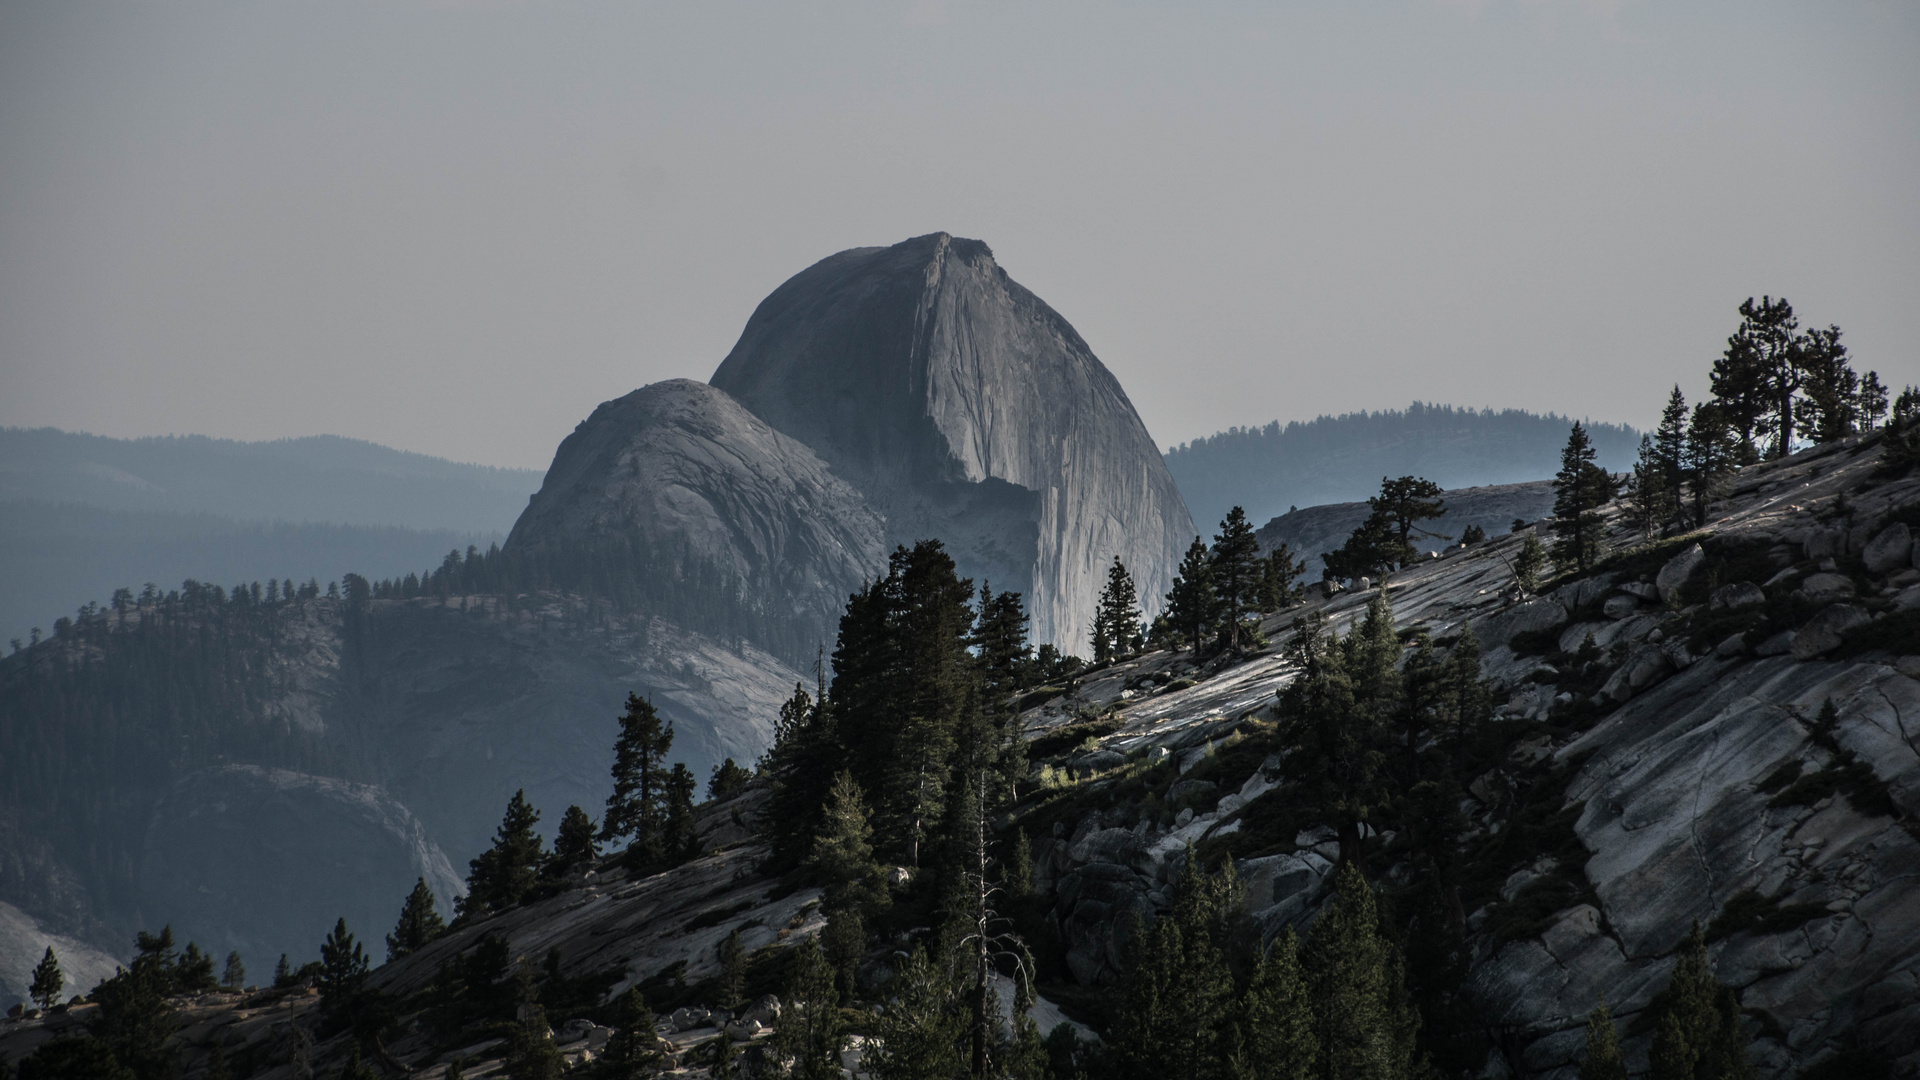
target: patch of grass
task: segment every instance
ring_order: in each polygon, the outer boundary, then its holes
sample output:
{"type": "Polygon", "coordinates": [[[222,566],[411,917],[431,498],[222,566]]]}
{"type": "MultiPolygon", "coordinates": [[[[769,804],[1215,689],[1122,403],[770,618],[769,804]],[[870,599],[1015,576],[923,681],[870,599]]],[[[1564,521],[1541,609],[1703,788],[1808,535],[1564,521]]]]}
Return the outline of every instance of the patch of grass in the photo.
{"type": "Polygon", "coordinates": [[[753,902],[748,900],[726,908],[714,908],[701,913],[683,927],[683,933],[695,931],[716,926],[753,907],[753,902]]]}
{"type": "Polygon", "coordinates": [[[1828,913],[1824,905],[1816,903],[1780,904],[1777,898],[1768,898],[1751,888],[1732,897],[1706,929],[1706,941],[1713,942],[1740,932],[1758,936],[1787,932],[1828,913]]]}
{"type": "Polygon", "coordinates": [[[1064,755],[1074,751],[1090,738],[1098,739],[1117,731],[1121,724],[1118,718],[1105,718],[1084,722],[1067,724],[1043,733],[1028,741],[1027,748],[1029,760],[1035,761],[1064,755]]]}

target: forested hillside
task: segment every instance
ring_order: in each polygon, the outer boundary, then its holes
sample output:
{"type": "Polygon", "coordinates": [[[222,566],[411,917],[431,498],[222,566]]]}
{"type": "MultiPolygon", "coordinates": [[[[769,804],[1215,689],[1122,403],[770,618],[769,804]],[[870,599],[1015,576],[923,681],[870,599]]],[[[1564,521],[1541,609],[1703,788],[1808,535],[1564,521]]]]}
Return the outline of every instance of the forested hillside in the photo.
{"type": "MultiPolygon", "coordinates": [[[[1554,474],[1570,419],[1515,410],[1480,410],[1414,402],[1406,409],[1322,416],[1310,421],[1232,429],[1171,448],[1165,457],[1196,522],[1219,521],[1233,505],[1243,506],[1251,520],[1261,523],[1299,507],[1359,500],[1373,493],[1383,476],[1419,475],[1448,489],[1539,480],[1554,474]]],[[[1601,466],[1618,472],[1631,467],[1641,433],[1625,425],[1588,424],[1601,466]]]]}

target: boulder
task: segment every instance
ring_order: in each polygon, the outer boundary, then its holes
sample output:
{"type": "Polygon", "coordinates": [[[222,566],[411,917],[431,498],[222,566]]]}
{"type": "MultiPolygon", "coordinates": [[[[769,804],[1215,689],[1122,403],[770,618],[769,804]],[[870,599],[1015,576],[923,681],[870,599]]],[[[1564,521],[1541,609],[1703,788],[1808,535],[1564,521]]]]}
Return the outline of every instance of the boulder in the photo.
{"type": "Polygon", "coordinates": [[[1569,617],[1565,606],[1551,597],[1540,597],[1514,605],[1480,620],[1474,627],[1484,650],[1507,644],[1516,635],[1523,632],[1535,632],[1554,628],[1567,622],[1569,617]]]}
{"type": "Polygon", "coordinates": [[[1866,544],[1861,555],[1862,561],[1870,572],[1876,574],[1887,574],[1911,566],[1914,538],[1908,525],[1897,521],[1883,529],[1866,544]]]}
{"type": "Polygon", "coordinates": [[[1667,650],[1657,644],[1646,644],[1636,648],[1604,684],[1600,693],[1617,701],[1625,701],[1636,693],[1658,682],[1672,672],[1675,665],[1667,650]]]}
{"type": "Polygon", "coordinates": [[[1791,651],[1796,634],[1791,630],[1783,630],[1767,638],[1754,647],[1755,654],[1764,657],[1783,655],[1791,651]]]}
{"type": "Polygon", "coordinates": [[[1838,573],[1822,572],[1810,575],[1801,582],[1800,590],[1807,598],[1815,601],[1835,599],[1854,596],[1856,590],[1853,580],[1838,573]]]}
{"type": "Polygon", "coordinates": [[[1662,567],[1656,576],[1654,584],[1662,600],[1670,604],[1677,603],[1678,592],[1705,559],[1705,553],[1702,547],[1697,543],[1671,559],[1662,567]]]}
{"type": "Polygon", "coordinates": [[[1808,559],[1817,561],[1837,556],[1845,546],[1845,533],[1841,530],[1829,528],[1815,528],[1809,532],[1803,544],[1803,548],[1808,559]]]}
{"type": "Polygon", "coordinates": [[[1652,601],[1659,598],[1659,592],[1654,584],[1647,582],[1628,582],[1617,585],[1617,589],[1623,593],[1634,596],[1642,600],[1652,601]]]}
{"type": "Polygon", "coordinates": [[[1603,612],[1610,619],[1616,620],[1625,618],[1635,612],[1639,606],[1639,598],[1626,594],[1616,594],[1606,600],[1603,606],[1603,612]]]}
{"type": "Polygon", "coordinates": [[[1720,586],[1712,591],[1709,598],[1709,607],[1713,610],[1734,610],[1766,603],[1766,596],[1760,587],[1750,582],[1741,581],[1720,586]]]}
{"type": "Polygon", "coordinates": [[[1823,609],[1796,632],[1790,649],[1797,660],[1808,660],[1830,651],[1840,645],[1845,632],[1871,621],[1871,616],[1863,609],[1853,604],[1837,603],[1823,609]]]}

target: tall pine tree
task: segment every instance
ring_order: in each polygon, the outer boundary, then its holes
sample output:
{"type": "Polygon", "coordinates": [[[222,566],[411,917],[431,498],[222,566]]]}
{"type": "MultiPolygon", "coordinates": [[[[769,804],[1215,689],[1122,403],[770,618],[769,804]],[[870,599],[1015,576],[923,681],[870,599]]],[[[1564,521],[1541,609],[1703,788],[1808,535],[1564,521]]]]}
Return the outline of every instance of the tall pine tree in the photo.
{"type": "Polygon", "coordinates": [[[437,907],[434,894],[421,877],[406,898],[394,931],[386,936],[387,960],[391,962],[413,954],[445,932],[445,926],[437,907]]]}
{"type": "Polygon", "coordinates": [[[642,865],[659,861],[665,853],[664,828],[667,768],[666,757],[675,736],[671,725],[662,723],[652,703],[630,692],[621,718],[612,771],[614,791],[607,800],[601,835],[603,840],[627,839],[631,857],[642,865]]]}
{"type": "Polygon", "coordinates": [[[1263,575],[1259,562],[1259,544],[1242,507],[1234,506],[1223,521],[1209,553],[1209,574],[1215,598],[1219,644],[1230,649],[1240,649],[1246,637],[1244,620],[1259,613],[1260,587],[1263,575]]]}
{"type": "Polygon", "coordinates": [[[506,910],[518,905],[537,884],[544,860],[542,838],[532,829],[541,816],[526,800],[522,789],[511,798],[496,833],[493,846],[471,861],[467,895],[456,900],[456,909],[460,917],[482,916],[506,910]]]}
{"type": "Polygon", "coordinates": [[[1302,952],[1302,964],[1315,1009],[1315,1029],[1322,1057],[1321,1075],[1329,1080],[1407,1080],[1414,1075],[1414,1051],[1419,1019],[1406,1001],[1397,949],[1382,933],[1374,895],[1355,864],[1347,861],[1335,873],[1335,896],[1316,920],[1302,952]]]}
{"type": "Polygon", "coordinates": [[[1138,646],[1140,642],[1140,612],[1135,581],[1120,558],[1116,555],[1109,570],[1106,584],[1099,599],[1093,629],[1094,659],[1096,663],[1108,662],[1138,646]]]}
{"type": "Polygon", "coordinates": [[[1216,600],[1207,548],[1200,537],[1196,536],[1184,555],[1164,604],[1164,617],[1197,654],[1207,642],[1206,630],[1213,622],[1216,600]]]}
{"type": "Polygon", "coordinates": [[[1617,488],[1611,476],[1594,462],[1596,455],[1582,425],[1575,421],[1562,454],[1561,468],[1552,485],[1555,493],[1553,531],[1556,537],[1552,556],[1560,566],[1576,568],[1584,574],[1598,557],[1603,528],[1599,510],[1615,495],[1617,488]]]}

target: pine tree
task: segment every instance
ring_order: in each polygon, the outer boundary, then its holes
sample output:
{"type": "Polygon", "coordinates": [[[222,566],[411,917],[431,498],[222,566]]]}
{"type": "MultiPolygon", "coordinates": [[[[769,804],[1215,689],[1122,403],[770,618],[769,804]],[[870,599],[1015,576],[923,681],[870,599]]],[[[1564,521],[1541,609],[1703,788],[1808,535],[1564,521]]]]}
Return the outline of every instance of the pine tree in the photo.
{"type": "Polygon", "coordinates": [[[94,1035],[110,1047],[115,1057],[141,1080],[160,1080],[174,1072],[173,1051],[166,1045],[175,1032],[175,1013],[167,997],[172,993],[173,941],[169,925],[156,937],[143,931],[136,934],[136,954],[129,968],[123,969],[96,987],[91,996],[100,1008],[92,1025],[94,1035]]]}
{"type": "Polygon", "coordinates": [[[839,1057],[845,1041],[833,971],[813,938],[807,938],[794,948],[790,978],[772,1042],[774,1058],[791,1063],[787,1074],[797,1080],[839,1080],[841,1073],[839,1057]]]}
{"type": "Polygon", "coordinates": [[[876,1080],[928,1080],[934,1078],[957,1078],[969,1074],[965,1050],[968,1011],[944,967],[930,960],[924,948],[918,946],[900,967],[888,989],[895,996],[878,1020],[875,1037],[863,1059],[863,1067],[876,1080]]]}
{"type": "Polygon", "coordinates": [[[1374,511],[1349,536],[1339,549],[1322,554],[1323,578],[1330,580],[1368,578],[1385,573],[1401,563],[1410,549],[1402,546],[1388,517],[1374,511]]]}
{"type": "Polygon", "coordinates": [[[1379,495],[1367,499],[1372,513],[1384,523],[1392,537],[1390,552],[1393,561],[1404,569],[1418,554],[1411,542],[1414,534],[1442,539],[1447,537],[1418,527],[1419,522],[1438,518],[1446,513],[1442,500],[1443,488],[1423,478],[1404,476],[1397,479],[1383,477],[1379,495]]]}
{"type": "Polygon", "coordinates": [[[1603,1000],[1589,1016],[1586,1027],[1585,1047],[1579,1073],[1579,1080],[1628,1080],[1628,1074],[1619,1043],[1618,1033],[1607,1003],[1603,1000]]]}
{"type": "Polygon", "coordinates": [[[202,952],[194,941],[189,943],[174,969],[173,980],[176,992],[187,993],[202,993],[216,988],[218,983],[214,975],[214,964],[212,956],[202,952]]]}
{"type": "Polygon", "coordinates": [[[732,758],[728,756],[720,765],[712,767],[708,788],[708,798],[715,800],[723,800],[742,790],[753,777],[752,772],[736,764],[732,758]]]}
{"type": "Polygon", "coordinates": [[[1737,464],[1738,458],[1737,444],[1721,410],[1716,404],[1695,407],[1687,432],[1684,470],[1691,489],[1691,517],[1695,525],[1706,524],[1711,501],[1722,493],[1737,464]]]}
{"type": "Polygon", "coordinates": [[[1219,873],[1210,875],[1191,865],[1178,882],[1172,909],[1149,928],[1136,924],[1129,947],[1131,964],[1121,991],[1112,1043],[1113,1062],[1119,1075],[1146,1080],[1174,1075],[1209,1080],[1231,1076],[1231,1007],[1235,985],[1225,957],[1229,919],[1239,902],[1240,886],[1228,862],[1219,873]]]}
{"type": "Polygon", "coordinates": [[[1870,370],[1861,378],[1858,401],[1861,429],[1868,432],[1876,429],[1887,413],[1889,402],[1889,390],[1879,379],[1876,371],[1870,370]]]}
{"type": "Polygon", "coordinates": [[[1840,343],[1841,331],[1836,325],[1823,330],[1812,329],[1796,338],[1795,358],[1803,373],[1802,388],[1804,395],[1796,421],[1801,435],[1819,442],[1826,442],[1845,437],[1860,429],[1861,411],[1860,380],[1849,364],[1847,347],[1840,343]]]}
{"type": "Polygon", "coordinates": [[[1665,481],[1653,440],[1650,436],[1643,435],[1635,464],[1625,490],[1629,498],[1633,523],[1649,541],[1663,534],[1666,521],[1673,517],[1673,509],[1669,504],[1665,481]]]}
{"type": "Polygon", "coordinates": [[[51,1009],[58,1001],[65,982],[65,978],[53,948],[48,946],[42,959],[32,972],[29,993],[31,999],[39,1004],[42,1009],[51,1009]]]}
{"type": "Polygon", "coordinates": [[[747,966],[747,956],[738,929],[729,932],[718,948],[719,975],[717,987],[720,1005],[729,1010],[737,1010],[742,1005],[747,966]]]}
{"type": "Polygon", "coordinates": [[[418,951],[445,932],[446,927],[438,910],[434,894],[421,877],[406,898],[394,931],[386,936],[387,958],[389,962],[401,959],[418,951]]]}
{"type": "Polygon", "coordinates": [[[1524,595],[1538,592],[1540,584],[1540,576],[1546,566],[1546,551],[1533,530],[1528,530],[1520,550],[1516,555],[1513,565],[1515,583],[1524,595]]]}
{"type": "Polygon", "coordinates": [[[1663,532],[1674,522],[1684,498],[1684,490],[1687,476],[1686,449],[1689,415],[1684,396],[1676,384],[1672,389],[1654,436],[1655,459],[1658,482],[1662,490],[1661,505],[1667,516],[1659,523],[1663,532]]]}
{"type": "Polygon", "coordinates": [[[676,762],[669,773],[665,785],[665,815],[662,844],[667,858],[676,862],[691,858],[698,854],[699,842],[694,820],[693,801],[697,786],[694,776],[685,764],[676,762]]]}
{"type": "Polygon", "coordinates": [[[1562,458],[1561,468],[1552,483],[1555,494],[1553,528],[1556,538],[1553,554],[1556,563],[1563,567],[1573,567],[1583,574],[1598,557],[1602,528],[1599,509],[1615,496],[1617,488],[1609,473],[1594,463],[1595,453],[1582,425],[1577,421],[1573,424],[1562,458]]]}
{"type": "Polygon", "coordinates": [[[471,861],[467,895],[455,901],[460,917],[481,916],[510,909],[520,903],[535,886],[544,860],[541,837],[532,829],[541,815],[524,799],[524,790],[519,790],[510,800],[492,847],[471,861]]]}
{"type": "Polygon", "coordinates": [[[1748,1080],[1752,1075],[1747,1038],[1741,1026],[1739,1006],[1733,991],[1712,977],[1706,954],[1704,932],[1696,922],[1671,975],[1669,984],[1653,1003],[1657,1018],[1651,1056],[1650,1080],[1748,1080]]]}
{"type": "Polygon", "coordinates": [[[793,696],[781,706],[773,741],[761,768],[772,779],[768,808],[758,818],[768,838],[774,866],[783,870],[792,868],[809,854],[820,820],[820,810],[841,755],[833,732],[832,715],[824,701],[818,701],[796,683],[793,696]]]}
{"type": "Polygon", "coordinates": [[[276,965],[272,984],[275,989],[282,989],[291,986],[294,978],[293,972],[287,954],[283,953],[276,965]]]}
{"type": "Polygon", "coordinates": [[[1166,599],[1163,615],[1195,652],[1199,652],[1205,643],[1206,627],[1211,624],[1215,607],[1215,597],[1206,546],[1200,537],[1196,536],[1184,556],[1166,599]]]}
{"type": "Polygon", "coordinates": [[[1262,576],[1260,590],[1260,607],[1263,612],[1281,611],[1304,598],[1304,587],[1296,584],[1304,571],[1304,562],[1296,558],[1288,545],[1282,542],[1270,552],[1262,564],[1262,576]]]}
{"type": "Polygon", "coordinates": [[[246,971],[240,954],[237,950],[230,952],[226,960],[221,982],[229,990],[237,991],[244,988],[246,980],[246,971]]]}
{"type": "Polygon", "coordinates": [[[1028,619],[1020,593],[1009,592],[994,593],[983,584],[973,638],[981,685],[981,710],[990,728],[1001,792],[1007,800],[1015,799],[1018,785],[1028,772],[1028,766],[1016,692],[1030,684],[1034,667],[1027,635],[1028,619]]]}
{"type": "Polygon", "coordinates": [[[862,791],[850,772],[843,770],[835,776],[823,814],[823,822],[810,859],[810,869],[824,889],[823,904],[830,911],[851,908],[877,908],[885,903],[887,894],[880,867],[875,860],[871,841],[873,832],[862,791]]]}
{"type": "Polygon", "coordinates": [[[598,1080],[637,1080],[654,1075],[662,1061],[660,1041],[655,1029],[652,1010],[638,989],[630,987],[617,1001],[613,1025],[615,1030],[598,1059],[594,1063],[592,1075],[598,1080]]]}
{"type": "Polygon", "coordinates": [[[1313,1005],[1299,963],[1297,939],[1289,926],[1271,948],[1261,953],[1241,1005],[1244,1029],[1240,1034],[1235,1073],[1240,1080],[1312,1080],[1318,1073],[1319,1046],[1315,1033],[1313,1005]]]}
{"type": "Polygon", "coordinates": [[[1323,1062],[1321,1075],[1331,1080],[1403,1080],[1413,1075],[1413,1049],[1419,1021],[1405,1000],[1397,949],[1381,933],[1374,895],[1354,862],[1343,862],[1335,874],[1335,896],[1313,925],[1300,960],[1314,1004],[1316,1032],[1323,1062]]]}
{"type": "Polygon", "coordinates": [[[577,867],[590,866],[599,854],[596,841],[597,826],[588,814],[577,805],[570,805],[564,814],[557,831],[551,856],[548,862],[548,873],[554,876],[563,876],[577,867]]]}
{"type": "Polygon", "coordinates": [[[348,930],[343,917],[320,946],[322,970],[319,980],[322,1010],[331,1017],[340,1017],[355,1004],[363,989],[370,967],[366,953],[348,930]]]}
{"type": "Polygon", "coordinates": [[[614,792],[609,796],[604,816],[601,838],[609,841],[628,838],[631,857],[641,865],[659,861],[664,853],[663,830],[665,786],[668,773],[666,758],[675,736],[671,724],[663,725],[651,702],[629,693],[624,714],[619,718],[620,734],[616,742],[613,770],[614,792]]]}
{"type": "Polygon", "coordinates": [[[1228,649],[1239,650],[1245,637],[1244,619],[1258,614],[1262,569],[1258,563],[1259,545],[1242,507],[1234,506],[1223,521],[1209,553],[1209,572],[1215,597],[1219,644],[1228,649]]]}
{"type": "Polygon", "coordinates": [[[1141,638],[1139,609],[1135,581],[1120,558],[1116,555],[1109,571],[1106,585],[1099,599],[1093,630],[1094,659],[1096,663],[1106,663],[1136,647],[1137,639],[1141,638]]]}

